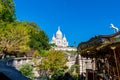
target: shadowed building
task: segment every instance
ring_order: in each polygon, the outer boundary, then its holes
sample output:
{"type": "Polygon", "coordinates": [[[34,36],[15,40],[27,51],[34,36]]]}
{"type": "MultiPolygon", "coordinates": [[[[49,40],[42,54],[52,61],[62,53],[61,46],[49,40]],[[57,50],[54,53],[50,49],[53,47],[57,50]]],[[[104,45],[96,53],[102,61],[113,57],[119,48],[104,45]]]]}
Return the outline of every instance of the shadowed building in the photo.
{"type": "MultiPolygon", "coordinates": [[[[5,60],[0,60],[0,80],[30,80],[30,79],[22,75],[22,73],[18,71],[15,67],[11,66],[11,64],[9,64],[9,61],[5,60]]],[[[12,59],[11,61],[13,61],[12,59]]],[[[12,62],[10,62],[10,63],[11,63],[12,62]]]]}

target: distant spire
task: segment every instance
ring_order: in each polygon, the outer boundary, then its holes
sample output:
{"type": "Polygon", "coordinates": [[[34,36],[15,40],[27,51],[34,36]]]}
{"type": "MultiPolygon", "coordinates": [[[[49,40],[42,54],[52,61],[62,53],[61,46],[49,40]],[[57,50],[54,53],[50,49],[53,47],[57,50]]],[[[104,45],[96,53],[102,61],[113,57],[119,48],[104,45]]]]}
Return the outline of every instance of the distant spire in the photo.
{"type": "Polygon", "coordinates": [[[53,40],[55,40],[55,37],[53,33],[52,41],[53,40]]]}
{"type": "Polygon", "coordinates": [[[64,39],[66,42],[66,38],[64,33],[63,41],[64,39]]]}

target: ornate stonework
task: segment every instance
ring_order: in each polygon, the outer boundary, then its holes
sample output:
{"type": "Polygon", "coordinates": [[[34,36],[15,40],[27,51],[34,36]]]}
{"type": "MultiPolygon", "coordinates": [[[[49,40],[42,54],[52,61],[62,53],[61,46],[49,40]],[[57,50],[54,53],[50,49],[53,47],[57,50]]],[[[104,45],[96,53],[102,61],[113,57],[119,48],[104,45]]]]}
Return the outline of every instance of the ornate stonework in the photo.
{"type": "Polygon", "coordinates": [[[57,46],[52,48],[56,50],[70,51],[77,51],[77,49],[73,47],[69,47],[68,42],[65,35],[63,36],[62,32],[61,31],[59,26],[58,29],[55,35],[53,33],[53,35],[52,39],[50,43],[53,43],[57,46]]]}
{"type": "Polygon", "coordinates": [[[66,40],[65,34],[63,38],[62,33],[59,26],[58,28],[58,32],[57,30],[56,35],[53,35],[51,43],[56,43],[54,44],[58,47],[67,47],[68,45],[67,38],[66,40]]]}

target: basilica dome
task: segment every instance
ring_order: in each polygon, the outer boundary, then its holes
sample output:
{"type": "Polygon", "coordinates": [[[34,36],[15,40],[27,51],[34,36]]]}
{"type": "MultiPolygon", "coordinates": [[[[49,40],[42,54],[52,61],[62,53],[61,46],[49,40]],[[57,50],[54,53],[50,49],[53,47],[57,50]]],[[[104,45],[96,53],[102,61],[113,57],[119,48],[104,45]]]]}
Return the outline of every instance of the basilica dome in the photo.
{"type": "Polygon", "coordinates": [[[60,31],[60,27],[58,27],[58,31],[56,33],[56,38],[58,39],[62,39],[62,32],[60,31]]]}
{"type": "Polygon", "coordinates": [[[53,35],[51,43],[56,43],[54,44],[58,47],[67,47],[68,45],[67,38],[66,40],[65,34],[63,38],[62,33],[59,26],[55,36],[53,35]]]}
{"type": "Polygon", "coordinates": [[[50,42],[51,44],[55,44],[56,45],[51,47],[55,50],[69,51],[78,51],[76,50],[78,49],[69,47],[67,39],[64,33],[64,36],[62,36],[62,33],[59,26],[58,29],[55,35],[53,34],[52,40],[50,42]]]}

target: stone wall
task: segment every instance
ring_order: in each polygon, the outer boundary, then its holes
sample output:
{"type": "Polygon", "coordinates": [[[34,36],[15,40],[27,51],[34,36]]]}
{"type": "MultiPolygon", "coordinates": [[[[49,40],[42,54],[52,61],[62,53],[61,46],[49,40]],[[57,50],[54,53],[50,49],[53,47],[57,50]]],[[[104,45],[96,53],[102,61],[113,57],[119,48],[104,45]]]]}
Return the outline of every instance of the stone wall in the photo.
{"type": "MultiPolygon", "coordinates": [[[[92,60],[88,58],[89,59],[83,58],[79,55],[79,59],[80,69],[80,75],[82,73],[86,73],[86,69],[90,69],[95,70],[95,64],[96,63],[92,62],[92,60]]],[[[28,63],[29,64],[33,66],[34,64],[34,62],[33,62],[31,57],[24,57],[20,58],[14,58],[13,61],[12,65],[16,67],[16,69],[18,69],[19,70],[21,66],[28,63]]],[[[68,62],[65,64],[68,66],[69,70],[71,66],[75,64],[76,60],[76,55],[72,56],[68,56],[68,62]]],[[[35,67],[33,71],[35,73],[35,77],[38,77],[39,75],[35,67]]]]}

